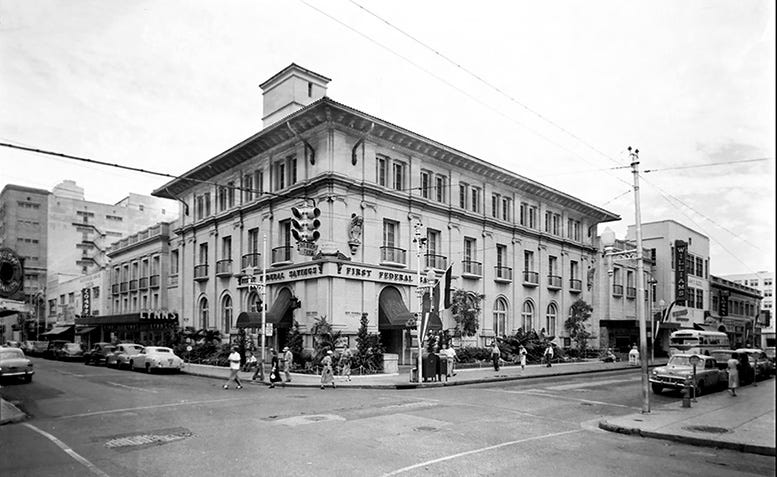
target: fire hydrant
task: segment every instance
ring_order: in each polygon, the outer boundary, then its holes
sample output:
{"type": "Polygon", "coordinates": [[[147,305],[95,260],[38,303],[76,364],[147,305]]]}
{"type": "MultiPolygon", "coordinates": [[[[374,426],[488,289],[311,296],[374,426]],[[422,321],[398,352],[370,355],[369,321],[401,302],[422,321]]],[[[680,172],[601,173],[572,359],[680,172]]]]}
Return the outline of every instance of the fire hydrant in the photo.
{"type": "Polygon", "coordinates": [[[690,396],[691,386],[691,377],[686,377],[685,384],[682,393],[682,408],[691,408],[691,400],[690,396]]]}

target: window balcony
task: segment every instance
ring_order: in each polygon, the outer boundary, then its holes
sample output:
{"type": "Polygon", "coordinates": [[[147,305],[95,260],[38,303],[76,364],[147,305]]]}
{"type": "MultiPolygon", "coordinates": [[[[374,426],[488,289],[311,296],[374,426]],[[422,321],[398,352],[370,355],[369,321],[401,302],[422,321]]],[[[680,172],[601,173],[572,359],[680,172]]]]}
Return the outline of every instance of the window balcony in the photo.
{"type": "Polygon", "coordinates": [[[120,285],[118,284],[112,284],[111,286],[112,294],[115,295],[119,294],[120,285]]]}
{"type": "Polygon", "coordinates": [[[125,281],[120,283],[120,292],[123,293],[127,293],[129,290],[129,282],[125,281]]]}
{"type": "Polygon", "coordinates": [[[139,279],[139,289],[142,290],[147,290],[149,285],[149,278],[147,277],[143,277],[139,279]]]}
{"type": "Polygon", "coordinates": [[[547,284],[549,289],[555,289],[557,290],[562,288],[562,277],[555,275],[548,275],[547,278],[548,280],[547,284]]]}
{"type": "Polygon", "coordinates": [[[271,252],[272,266],[276,266],[290,263],[292,262],[291,257],[292,246],[288,245],[289,246],[285,246],[277,247],[273,248],[271,252]]]}
{"type": "Polygon", "coordinates": [[[129,281],[129,290],[130,292],[137,291],[138,289],[138,280],[136,279],[134,279],[129,281]]]}
{"type": "Polygon", "coordinates": [[[624,296],[623,295],[623,285],[619,285],[615,284],[613,286],[613,293],[612,291],[613,296],[618,297],[624,296]]]}
{"type": "Polygon", "coordinates": [[[523,285],[526,286],[535,287],[539,285],[539,276],[538,272],[523,270],[523,285]]]}
{"type": "Polygon", "coordinates": [[[632,299],[636,298],[636,288],[634,287],[627,287],[626,290],[626,297],[630,299],[632,299]]]}
{"type": "MultiPolygon", "coordinates": [[[[150,288],[159,288],[160,286],[160,275],[158,274],[154,274],[149,277],[150,279],[150,288]]],[[[206,274],[207,276],[207,272],[206,270],[206,274]]]]}
{"type": "Polygon", "coordinates": [[[512,282],[512,268],[508,267],[499,266],[495,266],[495,281],[506,282],[512,282]]]}
{"type": "Polygon", "coordinates": [[[385,265],[402,266],[406,266],[406,250],[400,248],[385,246],[380,247],[381,253],[381,264],[385,265]]]}
{"type": "Polygon", "coordinates": [[[582,292],[582,281],[579,279],[571,279],[569,280],[569,284],[570,292],[573,293],[578,293],[582,292]]]}
{"type": "Polygon", "coordinates": [[[426,267],[431,268],[438,270],[447,270],[447,257],[439,255],[431,254],[425,254],[425,263],[426,267]]]}
{"type": "Polygon", "coordinates": [[[225,259],[217,261],[216,266],[216,277],[231,277],[233,272],[232,267],[232,263],[233,263],[232,259],[225,259]]]}
{"type": "Polygon", "coordinates": [[[241,269],[244,270],[250,267],[257,268],[261,268],[261,253],[250,253],[242,256],[241,263],[241,269]]]}
{"type": "Polygon", "coordinates": [[[462,276],[468,276],[471,278],[477,278],[482,277],[482,263],[474,261],[468,260],[462,260],[462,276]]]}
{"type": "Polygon", "coordinates": [[[194,270],[194,281],[204,281],[208,279],[208,264],[201,264],[199,265],[195,265],[194,270]]]}

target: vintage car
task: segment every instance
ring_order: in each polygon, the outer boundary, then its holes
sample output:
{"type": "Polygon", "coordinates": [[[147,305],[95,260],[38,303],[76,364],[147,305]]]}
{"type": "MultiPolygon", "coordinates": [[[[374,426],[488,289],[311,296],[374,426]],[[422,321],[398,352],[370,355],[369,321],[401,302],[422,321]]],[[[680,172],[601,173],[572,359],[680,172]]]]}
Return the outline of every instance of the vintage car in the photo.
{"type": "Polygon", "coordinates": [[[743,361],[739,359],[744,355],[735,350],[727,349],[715,349],[710,351],[710,356],[714,358],[717,362],[718,368],[726,373],[726,379],[728,379],[728,366],[727,361],[732,358],[740,360],[740,364],[738,367],[739,375],[739,382],[741,386],[751,384],[755,378],[755,371],[749,359],[743,361]]]}
{"type": "Polygon", "coordinates": [[[99,342],[94,344],[90,350],[84,353],[84,363],[97,365],[102,364],[106,364],[108,356],[112,354],[116,349],[116,347],[110,343],[104,342],[99,342]]]}
{"type": "Polygon", "coordinates": [[[57,359],[60,352],[69,342],[64,340],[53,340],[48,342],[47,347],[42,356],[49,359],[57,359]]]}
{"type": "Polygon", "coordinates": [[[735,350],[736,353],[745,354],[748,356],[750,365],[755,371],[755,379],[758,380],[767,379],[773,375],[775,371],[773,362],[768,357],[764,351],[758,348],[740,348],[735,350]]]}
{"type": "Polygon", "coordinates": [[[82,360],[84,355],[84,350],[81,344],[77,343],[66,343],[62,348],[57,350],[55,354],[55,358],[61,360],[69,361],[73,361],[82,360]]]}
{"type": "Polygon", "coordinates": [[[27,383],[31,382],[34,372],[32,362],[25,356],[23,351],[19,348],[4,347],[0,347],[0,379],[9,378],[20,378],[27,383]]]}
{"type": "Polygon", "coordinates": [[[653,369],[649,378],[653,392],[657,394],[661,393],[664,388],[684,389],[687,379],[694,388],[696,396],[702,395],[708,390],[725,386],[728,377],[726,372],[719,369],[716,361],[713,357],[702,355],[676,354],[670,357],[666,365],[653,369]],[[694,367],[692,362],[698,358],[694,382],[694,367]]]}
{"type": "Polygon", "coordinates": [[[183,360],[179,357],[175,355],[172,349],[167,347],[147,346],[142,349],[139,354],[133,356],[130,360],[130,368],[133,370],[144,370],[148,373],[159,370],[160,371],[165,370],[179,372],[183,367],[183,360]]]}
{"type": "Polygon", "coordinates": [[[122,343],[115,345],[116,349],[106,357],[106,366],[113,366],[120,369],[130,366],[130,361],[132,357],[140,353],[143,348],[142,345],[134,343],[122,343]]]}

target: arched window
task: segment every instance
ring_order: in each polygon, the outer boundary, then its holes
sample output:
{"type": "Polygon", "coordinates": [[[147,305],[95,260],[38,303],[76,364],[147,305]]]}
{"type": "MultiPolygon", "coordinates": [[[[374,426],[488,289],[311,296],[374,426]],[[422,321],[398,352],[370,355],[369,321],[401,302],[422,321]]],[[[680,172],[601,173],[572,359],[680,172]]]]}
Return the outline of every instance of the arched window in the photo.
{"type": "Polygon", "coordinates": [[[226,334],[229,334],[232,321],[232,301],[231,296],[227,294],[223,297],[222,302],[222,307],[221,311],[222,319],[222,328],[226,334]]]}
{"type": "Polygon", "coordinates": [[[502,297],[498,297],[494,303],[493,318],[493,325],[494,333],[498,336],[505,335],[507,330],[506,331],[507,313],[507,301],[502,297]]]}
{"type": "Polygon", "coordinates": [[[253,313],[261,313],[261,300],[258,294],[252,291],[248,298],[247,307],[249,311],[253,313]]]}
{"type": "Polygon", "coordinates": [[[208,310],[208,299],[203,297],[200,301],[199,311],[201,327],[206,330],[209,326],[208,319],[209,321],[208,310]]]}
{"type": "Polygon", "coordinates": [[[522,314],[522,327],[526,333],[532,329],[533,329],[534,310],[534,306],[531,300],[527,300],[523,303],[522,314]]]}
{"type": "Polygon", "coordinates": [[[555,303],[550,303],[547,308],[546,315],[546,331],[548,335],[555,336],[556,334],[556,323],[558,311],[557,307],[555,303]]]}

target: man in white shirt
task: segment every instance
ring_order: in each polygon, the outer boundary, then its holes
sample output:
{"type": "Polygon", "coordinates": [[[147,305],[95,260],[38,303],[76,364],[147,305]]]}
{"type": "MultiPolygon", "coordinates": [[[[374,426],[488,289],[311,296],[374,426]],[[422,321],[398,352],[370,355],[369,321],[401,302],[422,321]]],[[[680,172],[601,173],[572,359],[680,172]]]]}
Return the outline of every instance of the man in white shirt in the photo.
{"type": "Polygon", "coordinates": [[[546,363],[546,367],[551,367],[551,362],[553,358],[554,354],[554,351],[552,346],[549,342],[543,354],[546,363]]]}
{"type": "Polygon", "coordinates": [[[230,376],[227,382],[223,387],[224,389],[228,389],[230,383],[234,381],[236,385],[236,389],[242,389],[242,384],[240,380],[238,375],[240,368],[241,357],[238,351],[238,347],[234,345],[231,349],[231,352],[228,358],[230,366],[230,376]]]}

